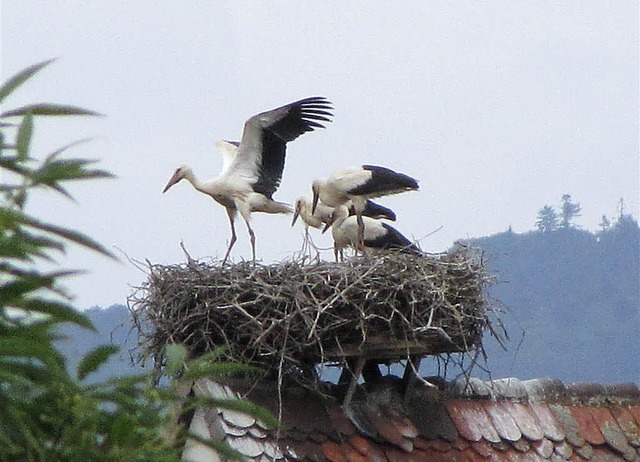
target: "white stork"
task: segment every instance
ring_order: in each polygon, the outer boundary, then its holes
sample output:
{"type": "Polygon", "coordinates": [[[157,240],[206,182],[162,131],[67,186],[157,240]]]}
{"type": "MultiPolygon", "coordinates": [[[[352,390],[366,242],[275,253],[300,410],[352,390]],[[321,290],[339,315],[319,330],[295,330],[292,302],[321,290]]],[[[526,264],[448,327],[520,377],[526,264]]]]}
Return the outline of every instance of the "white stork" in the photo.
{"type": "Polygon", "coordinates": [[[233,142],[217,143],[223,152],[223,169],[217,179],[201,183],[188,166],[179,166],[165,187],[163,193],[182,179],[187,179],[195,189],[210,196],[226,208],[231,228],[231,238],[223,260],[224,265],[236,240],[235,218],[238,211],[246,224],[252,246],[252,259],[255,265],[255,235],[250,223],[251,212],[280,213],[291,213],[291,207],[287,204],[272,200],[272,196],[279,186],[284,168],[286,149],[286,143],[295,139],[304,133],[319,128],[324,128],[321,122],[330,122],[332,105],[325,97],[310,97],[251,117],[245,123],[240,143],[233,142]]]}
{"type": "MultiPolygon", "coordinates": [[[[305,232],[302,250],[304,251],[312,241],[309,232],[309,227],[320,229],[331,222],[333,212],[335,208],[320,203],[316,204],[315,213],[312,213],[312,202],[306,197],[302,196],[297,199],[294,206],[294,213],[291,226],[294,226],[298,218],[301,218],[305,226],[305,232]]],[[[387,219],[393,221],[397,220],[394,212],[388,208],[367,199],[362,215],[376,219],[387,219]]],[[[348,202],[349,212],[353,211],[353,207],[351,206],[351,202],[348,202]]]]}
{"type": "MultiPolygon", "coordinates": [[[[364,238],[363,240],[365,248],[376,249],[396,249],[403,252],[419,255],[421,252],[419,248],[397,230],[386,223],[369,217],[362,217],[364,228],[364,238]]],[[[350,246],[357,248],[359,240],[359,225],[356,216],[350,216],[347,206],[338,206],[334,211],[329,222],[325,227],[323,233],[331,226],[334,243],[334,254],[336,262],[344,259],[344,248],[350,246]]]]}
{"type": "Polygon", "coordinates": [[[364,165],[360,167],[352,167],[335,171],[327,178],[316,179],[312,183],[313,198],[312,203],[312,213],[314,212],[319,201],[326,205],[336,208],[342,205],[347,205],[350,201],[354,208],[359,230],[359,237],[358,241],[362,247],[364,236],[363,212],[368,199],[385,196],[418,189],[418,181],[406,175],[381,166],[364,165]]]}
{"type": "MultiPolygon", "coordinates": [[[[300,217],[307,227],[311,227],[319,229],[323,228],[329,222],[334,211],[334,207],[328,206],[323,203],[317,203],[315,212],[312,212],[312,202],[306,197],[302,196],[297,199],[294,206],[293,219],[291,225],[295,225],[296,221],[300,217]]],[[[396,214],[390,209],[374,202],[368,199],[363,210],[362,215],[376,219],[387,219],[391,221],[396,221],[396,214]]],[[[353,209],[349,201],[346,205],[351,213],[353,209]]]]}

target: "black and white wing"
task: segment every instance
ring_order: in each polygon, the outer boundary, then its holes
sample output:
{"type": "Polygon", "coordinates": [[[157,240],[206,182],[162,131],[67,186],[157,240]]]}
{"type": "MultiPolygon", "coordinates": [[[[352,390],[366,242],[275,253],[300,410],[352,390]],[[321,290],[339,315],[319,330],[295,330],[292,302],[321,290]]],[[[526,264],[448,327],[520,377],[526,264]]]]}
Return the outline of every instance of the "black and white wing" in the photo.
{"type": "Polygon", "coordinates": [[[255,115],[246,121],[237,155],[228,171],[229,176],[237,176],[250,183],[255,191],[261,193],[270,198],[279,186],[284,168],[286,149],[286,143],[295,139],[306,132],[325,127],[321,122],[330,122],[332,115],[332,103],[323,97],[310,97],[272,110],[255,115]]]}
{"type": "Polygon", "coordinates": [[[404,253],[409,253],[417,255],[421,254],[420,249],[413,243],[403,235],[395,228],[385,223],[380,223],[381,227],[384,231],[375,236],[370,239],[365,239],[365,246],[373,248],[384,249],[396,249],[404,253]]]}
{"type": "Polygon", "coordinates": [[[362,215],[368,217],[376,219],[387,219],[391,221],[396,221],[396,215],[394,211],[389,208],[383,206],[370,200],[367,200],[362,215]]]}
{"type": "Polygon", "coordinates": [[[417,180],[409,176],[381,166],[363,165],[361,170],[367,178],[347,191],[352,195],[365,195],[369,197],[377,197],[394,194],[406,191],[417,190],[419,187],[417,180]]]}

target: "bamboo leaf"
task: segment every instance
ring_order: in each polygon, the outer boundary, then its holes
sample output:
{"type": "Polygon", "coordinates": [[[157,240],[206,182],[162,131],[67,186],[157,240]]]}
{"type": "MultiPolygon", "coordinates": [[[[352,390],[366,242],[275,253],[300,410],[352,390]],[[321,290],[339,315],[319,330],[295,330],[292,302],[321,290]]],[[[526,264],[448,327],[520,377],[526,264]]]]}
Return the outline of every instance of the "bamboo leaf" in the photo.
{"type": "Polygon", "coordinates": [[[24,161],[28,158],[29,148],[30,146],[33,128],[33,117],[31,113],[25,113],[23,120],[19,127],[17,135],[17,156],[19,161],[24,161]]]}
{"type": "Polygon", "coordinates": [[[0,117],[11,117],[22,116],[28,113],[30,113],[35,116],[103,116],[103,114],[76,106],[51,103],[38,103],[20,107],[16,109],[10,110],[0,114],[0,117]]]}
{"type": "Polygon", "coordinates": [[[55,60],[51,59],[28,67],[17,74],[8,80],[5,84],[0,87],[0,103],[15,90],[28,80],[34,75],[49,64],[55,60]]]}
{"type": "Polygon", "coordinates": [[[51,288],[55,280],[36,274],[29,276],[0,285],[0,305],[11,305],[25,295],[36,290],[46,288],[51,288]]]}
{"type": "Polygon", "coordinates": [[[109,178],[114,176],[103,170],[86,170],[85,166],[94,162],[81,159],[63,159],[57,160],[50,157],[49,160],[44,162],[42,166],[32,174],[33,183],[56,187],[58,182],[72,180],[83,180],[95,178],[109,178]]]}
{"type": "Polygon", "coordinates": [[[21,223],[25,224],[29,226],[58,236],[82,246],[88,248],[115,260],[117,259],[108,251],[104,247],[82,233],[62,227],[42,222],[25,214],[18,211],[4,209],[0,209],[0,229],[5,228],[14,228],[21,223]]]}
{"type": "Polygon", "coordinates": [[[207,363],[198,361],[197,363],[190,363],[183,377],[189,380],[196,380],[209,377],[219,378],[225,376],[240,373],[256,372],[260,369],[243,364],[227,362],[207,363]]]}
{"type": "Polygon", "coordinates": [[[103,345],[93,350],[82,358],[77,368],[77,373],[78,379],[82,381],[90,374],[96,371],[101,366],[108,361],[111,356],[120,350],[115,346],[109,345],[103,345]]]}
{"type": "Polygon", "coordinates": [[[69,305],[62,303],[47,300],[38,298],[30,298],[27,300],[22,300],[19,302],[14,302],[12,306],[32,312],[36,312],[48,315],[55,319],[58,322],[69,322],[83,327],[89,330],[96,331],[89,318],[76,310],[69,305]]]}
{"type": "Polygon", "coordinates": [[[166,370],[168,375],[173,375],[181,371],[186,361],[188,354],[187,349],[182,345],[174,344],[170,344],[165,347],[166,366],[166,370]]]}

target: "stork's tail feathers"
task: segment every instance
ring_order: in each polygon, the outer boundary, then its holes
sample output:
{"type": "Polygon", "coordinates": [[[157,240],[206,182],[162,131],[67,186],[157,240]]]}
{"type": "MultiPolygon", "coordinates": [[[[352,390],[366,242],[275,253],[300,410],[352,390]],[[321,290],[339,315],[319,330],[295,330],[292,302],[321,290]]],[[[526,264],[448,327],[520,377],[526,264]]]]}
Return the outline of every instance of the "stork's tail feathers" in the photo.
{"type": "Polygon", "coordinates": [[[293,207],[286,203],[275,201],[269,201],[266,209],[264,212],[273,214],[280,213],[288,214],[293,213],[293,207]]]}

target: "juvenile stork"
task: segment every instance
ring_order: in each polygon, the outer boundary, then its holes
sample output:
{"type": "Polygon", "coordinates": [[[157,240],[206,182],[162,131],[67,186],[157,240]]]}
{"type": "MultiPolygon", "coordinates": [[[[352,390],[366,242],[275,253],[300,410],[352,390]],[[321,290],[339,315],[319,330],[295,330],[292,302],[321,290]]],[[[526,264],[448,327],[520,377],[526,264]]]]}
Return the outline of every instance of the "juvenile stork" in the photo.
{"type": "MultiPolygon", "coordinates": [[[[302,196],[297,199],[294,206],[293,217],[291,226],[294,226],[298,218],[301,218],[305,226],[305,232],[302,250],[303,252],[307,249],[309,245],[313,245],[309,232],[309,227],[321,229],[331,221],[331,217],[335,208],[319,203],[316,206],[315,213],[312,213],[312,202],[306,197],[302,196]]],[[[388,208],[367,199],[362,215],[376,219],[387,219],[393,221],[397,220],[394,212],[388,208]]],[[[350,201],[348,202],[349,210],[353,211],[350,201]]]]}
{"type": "MultiPolygon", "coordinates": [[[[364,247],[372,249],[396,249],[403,252],[419,255],[421,252],[419,248],[397,230],[386,223],[369,217],[362,217],[364,226],[364,247]]],[[[350,246],[357,248],[359,240],[359,226],[356,216],[349,216],[349,209],[345,206],[338,206],[334,211],[329,221],[323,230],[324,233],[331,226],[334,243],[334,254],[336,262],[344,259],[344,248],[350,246]]]]}
{"type": "MultiPolygon", "coordinates": [[[[302,196],[297,199],[294,205],[293,218],[291,225],[294,226],[298,218],[301,218],[307,227],[312,227],[318,229],[322,229],[331,220],[331,216],[334,211],[333,207],[320,203],[316,204],[315,212],[312,212],[312,202],[306,197],[302,196]]],[[[392,221],[396,221],[396,214],[390,209],[374,202],[367,199],[362,215],[376,219],[386,219],[392,221]]],[[[347,203],[350,213],[353,209],[350,202],[347,203]]]]}
{"type": "Polygon", "coordinates": [[[418,189],[418,181],[406,175],[381,166],[364,165],[360,167],[352,167],[335,171],[327,178],[316,179],[312,183],[313,198],[312,203],[312,213],[314,213],[319,201],[323,204],[334,208],[351,203],[355,211],[358,227],[358,248],[362,251],[364,236],[364,223],[362,217],[368,199],[385,196],[418,189]]]}
{"type": "Polygon", "coordinates": [[[255,234],[250,224],[251,212],[278,213],[291,213],[291,207],[285,203],[274,201],[272,196],[279,186],[284,168],[287,142],[294,140],[304,133],[319,128],[324,128],[321,122],[331,122],[332,110],[331,102],[323,97],[309,97],[251,117],[245,123],[240,142],[229,142],[217,143],[223,154],[223,166],[221,174],[214,180],[202,182],[196,178],[191,168],[185,165],[178,167],[164,189],[163,193],[182,179],[187,179],[196,190],[208,195],[226,208],[231,228],[231,238],[222,263],[226,262],[232,248],[236,242],[235,219],[238,211],[245,222],[250,238],[252,250],[252,260],[255,265],[255,234]]]}

